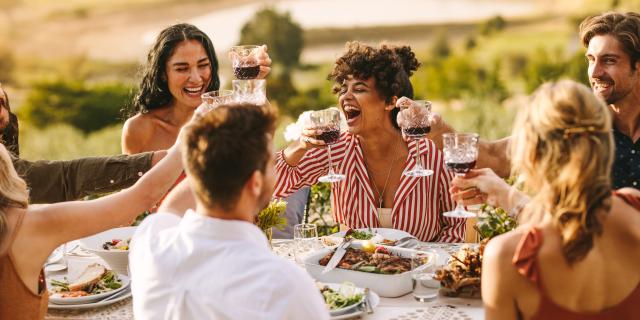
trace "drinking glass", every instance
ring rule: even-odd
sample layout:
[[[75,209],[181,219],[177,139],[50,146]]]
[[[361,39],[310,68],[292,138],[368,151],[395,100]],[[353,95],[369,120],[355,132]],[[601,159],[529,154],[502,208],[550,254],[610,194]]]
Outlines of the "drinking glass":
[[[304,258],[310,253],[320,248],[319,241],[316,224],[295,224],[294,227],[294,255],[296,263],[300,264],[304,264]]]
[[[314,111],[309,115],[309,125],[316,130],[320,130],[322,132],[314,138],[325,142],[327,146],[329,165],[328,173],[318,179],[321,182],[328,182],[332,183],[341,181],[345,179],[345,175],[334,172],[331,154],[331,145],[337,142],[340,136],[340,111],[332,108],[322,110]]]
[[[421,100],[416,100],[410,105],[406,106],[401,106],[401,110],[398,114],[398,122],[400,125],[404,135],[416,143],[416,151],[414,155],[415,164],[413,168],[404,172],[404,175],[412,177],[424,177],[433,175],[433,170],[425,169],[419,156],[420,154],[420,140],[424,139],[430,131],[431,105],[431,101]]]
[[[255,45],[242,45],[240,46],[235,46],[230,49],[229,55],[233,66],[234,74],[237,79],[256,79],[260,71],[260,66],[257,57],[259,46]]]
[[[456,176],[463,176],[470,170],[475,167],[476,162],[478,155],[478,134],[472,133],[448,133],[443,135],[443,139],[444,149],[443,147],[445,165],[449,170],[453,171]],[[465,210],[460,200],[453,211],[445,212],[443,215],[447,217],[462,218],[466,218],[475,217],[475,214]]]
[[[266,79],[252,79],[250,80],[232,80],[233,90],[238,100],[250,102],[258,104],[262,104],[266,102]]]
[[[208,108],[209,109],[213,109],[219,105],[233,102],[235,98],[234,91],[230,90],[219,90],[215,91],[212,91],[202,94],[201,98]]]
[[[411,270],[413,289],[413,296],[415,300],[422,302],[428,301],[437,297],[440,285],[439,281],[433,279],[438,266],[438,254],[433,250],[425,250],[423,251],[417,251],[411,254],[411,264],[412,272]]]

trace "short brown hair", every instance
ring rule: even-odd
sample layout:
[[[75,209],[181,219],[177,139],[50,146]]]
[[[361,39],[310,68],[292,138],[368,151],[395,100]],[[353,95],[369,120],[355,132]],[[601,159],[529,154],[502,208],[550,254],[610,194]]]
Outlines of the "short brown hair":
[[[609,12],[599,15],[591,16],[582,21],[579,28],[580,32],[580,38],[584,46],[588,47],[589,43],[594,36],[601,35],[611,35],[617,39],[623,46],[624,51],[629,56],[632,69],[635,69],[635,64],[640,58],[640,14],[633,12],[621,13]]]
[[[264,173],[267,163],[272,155],[269,142],[275,129],[276,113],[270,105],[258,105],[247,103],[233,104],[221,105],[208,112],[188,126],[184,135],[183,160],[187,172],[195,183],[194,191],[199,200],[209,207],[219,207],[225,210],[229,210],[233,208],[245,183],[257,169]]]
[[[356,41],[347,42],[345,46],[346,52],[340,57],[336,61],[332,71],[327,79],[335,81],[333,89],[334,93],[338,92],[343,82],[351,76],[363,80],[371,77],[375,78],[375,87],[385,102],[389,103],[393,96],[413,98],[413,89],[409,78],[420,65],[410,46],[393,46],[383,43],[377,48]],[[392,125],[399,129],[396,120],[398,109],[394,109],[391,114]]]

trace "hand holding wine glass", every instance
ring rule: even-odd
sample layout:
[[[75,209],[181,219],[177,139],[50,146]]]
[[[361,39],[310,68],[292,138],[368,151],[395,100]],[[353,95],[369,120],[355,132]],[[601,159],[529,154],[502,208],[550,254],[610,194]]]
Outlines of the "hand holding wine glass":
[[[306,126],[303,132],[303,136],[301,139],[305,147],[309,144],[319,146],[326,145],[328,150],[329,169],[327,174],[319,178],[319,182],[336,182],[344,180],[346,176],[334,172],[331,154],[331,145],[337,142],[340,136],[340,111],[332,108],[311,112]],[[316,134],[313,138],[308,134]]]
[[[467,172],[475,167],[476,162],[478,155],[478,134],[472,133],[448,133],[443,135],[444,148],[443,148],[445,164],[449,170],[453,171],[456,176],[464,176]],[[443,215],[447,217],[464,218],[474,217],[474,214],[465,210],[464,207],[459,200],[456,207],[453,211],[445,212]]]
[[[432,175],[433,171],[429,169],[425,169],[421,163],[420,154],[420,143],[430,131],[431,111],[431,101],[419,100],[413,101],[406,99],[407,104],[400,104],[401,109],[397,117],[399,126],[401,127],[403,136],[410,141],[415,140],[416,146],[416,150],[414,154],[414,160],[415,164],[413,168],[404,172],[404,175],[414,177],[423,177]]]
[[[260,73],[260,65],[258,61],[258,57],[260,46],[254,45],[243,45],[239,46],[235,46],[230,49],[229,56],[231,60],[235,77],[242,80],[256,79]]]

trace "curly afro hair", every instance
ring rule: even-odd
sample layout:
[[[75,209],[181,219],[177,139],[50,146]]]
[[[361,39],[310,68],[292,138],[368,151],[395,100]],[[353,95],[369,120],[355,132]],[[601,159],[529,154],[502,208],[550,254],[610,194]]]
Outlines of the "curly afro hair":
[[[346,52],[336,60],[334,67],[327,79],[335,81],[333,92],[338,93],[343,82],[351,76],[358,79],[365,79],[374,78],[376,88],[380,95],[387,103],[391,102],[392,98],[405,96],[413,100],[413,89],[409,78],[420,65],[413,52],[409,46],[394,46],[383,43],[377,48],[356,41],[347,42],[345,46]],[[393,109],[390,116],[393,126],[400,129],[396,121],[398,109]]]

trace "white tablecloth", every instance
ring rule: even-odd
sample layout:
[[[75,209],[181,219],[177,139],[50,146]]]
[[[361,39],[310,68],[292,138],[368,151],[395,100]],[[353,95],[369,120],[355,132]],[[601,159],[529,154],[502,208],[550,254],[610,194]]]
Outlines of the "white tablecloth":
[[[382,298],[374,313],[361,316],[358,318],[369,320],[383,319],[388,320],[469,320],[484,319],[484,313],[480,299],[450,298],[440,296],[432,301],[426,302],[415,301],[410,293],[398,298]],[[130,298],[103,308],[86,310],[49,310],[45,319],[51,320],[74,319],[120,320],[133,319],[132,306],[132,300]],[[294,261],[293,252],[293,242],[289,240],[281,240],[275,239],[273,243],[274,253]],[[421,245],[438,250],[444,253],[450,253],[456,251],[460,245],[456,244],[432,243],[422,243]],[[100,260],[96,256],[87,259]],[[69,263],[73,263],[79,259],[75,259]]]

